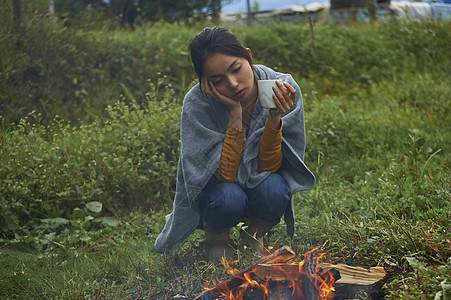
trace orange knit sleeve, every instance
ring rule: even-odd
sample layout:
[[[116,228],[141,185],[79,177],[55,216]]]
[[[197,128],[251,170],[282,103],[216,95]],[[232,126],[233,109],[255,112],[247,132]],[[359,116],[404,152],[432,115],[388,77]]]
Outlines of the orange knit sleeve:
[[[228,126],[226,134],[222,151],[220,165],[215,174],[218,179],[223,182],[234,182],[240,163],[242,152],[242,148],[245,136],[245,129],[241,130],[231,126]]]
[[[283,156],[282,151],[282,125],[278,131],[269,125],[267,120],[265,126],[260,143],[259,150],[259,172],[277,172],[281,165]]]

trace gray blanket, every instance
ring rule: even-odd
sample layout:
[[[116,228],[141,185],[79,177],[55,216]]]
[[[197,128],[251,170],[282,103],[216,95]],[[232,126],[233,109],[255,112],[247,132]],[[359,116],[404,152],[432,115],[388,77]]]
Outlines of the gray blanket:
[[[157,252],[163,253],[182,241],[187,237],[199,226],[200,220],[199,196],[202,191],[219,166],[222,149],[229,118],[229,111],[224,105],[202,92],[199,83],[189,91],[184,100],[181,121],[181,148],[178,167],[176,190],[172,213],[166,216],[166,225],[155,241],[155,248]],[[291,195],[299,191],[312,188],[316,179],[303,162],[305,147],[305,137],[303,103],[300,88],[289,74],[278,73],[263,65],[253,65],[257,79],[276,79],[290,83],[296,90],[296,101],[291,110],[283,115],[282,143],[283,159],[279,174],[283,176],[290,187]],[[242,157],[235,182],[241,186],[249,188],[255,187],[271,173],[266,172],[258,173],[258,158],[259,144],[264,128],[268,110],[262,108],[258,100],[255,106],[250,124],[246,131],[246,136],[244,141]],[[292,200],[285,213],[284,217],[288,234],[291,238],[294,233],[294,222],[293,203]]]

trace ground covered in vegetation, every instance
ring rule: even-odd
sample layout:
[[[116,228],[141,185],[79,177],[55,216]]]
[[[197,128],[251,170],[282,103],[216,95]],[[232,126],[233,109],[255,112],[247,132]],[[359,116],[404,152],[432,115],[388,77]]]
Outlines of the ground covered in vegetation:
[[[202,245],[203,234],[199,231],[168,255],[158,255],[153,248],[154,240],[164,225],[164,217],[171,209],[179,146],[179,124],[183,95],[195,82],[187,51],[187,43],[205,24],[186,26],[174,24],[142,25],[133,32],[94,22],[80,24],[31,13],[22,33],[15,31],[7,18],[2,21],[0,40],[0,99],[1,103],[0,160],[0,296],[4,299],[49,298],[126,299],[165,299],[179,294],[191,298],[227,276],[223,266],[208,263]],[[265,245],[275,247],[289,244],[299,255],[318,246],[326,252],[323,261],[363,266],[386,266],[395,274],[387,286],[391,299],[444,299],[451,291],[451,241],[450,148],[451,132],[450,107],[451,83],[450,23],[394,23],[390,24],[363,24],[345,27],[316,24],[314,39],[308,25],[270,24],[258,27],[229,27],[253,52],[254,61],[293,75],[303,90],[307,141],[305,162],[318,178],[314,189],[295,195],[296,234],[292,241],[287,238],[283,221],[265,236]],[[239,256],[236,268],[248,266],[256,258]],[[238,228],[231,233],[238,240]]]

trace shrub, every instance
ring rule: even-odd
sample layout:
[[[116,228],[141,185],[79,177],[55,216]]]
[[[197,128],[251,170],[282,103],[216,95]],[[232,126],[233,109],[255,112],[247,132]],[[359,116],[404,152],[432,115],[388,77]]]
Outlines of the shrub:
[[[93,200],[103,203],[107,213],[121,215],[121,209],[149,211],[171,203],[178,155],[180,105],[150,100],[145,106],[140,108],[137,104],[120,102],[106,110],[106,118],[75,127],[57,118],[50,126],[41,124],[42,116],[34,111],[19,122],[17,129],[4,134],[1,138],[0,156],[6,158],[0,162],[0,201],[2,209],[1,231],[3,235],[11,237],[32,220],[58,217],[71,218],[73,209]]]
[[[150,25],[139,28],[133,33],[96,28],[89,24],[82,30],[70,27],[65,20],[50,16],[37,14],[23,26],[27,35],[21,37],[5,29],[6,35],[2,36],[2,45],[0,51],[5,54],[0,61],[0,68],[5,71],[0,72],[0,101],[5,104],[0,109],[4,128],[34,110],[42,113],[43,121],[52,120],[56,114],[73,123],[77,123],[78,119],[93,120],[109,105],[113,105],[115,99],[126,92],[139,103],[145,103],[149,80],[163,90],[170,83],[179,98],[185,93],[193,78],[187,53],[188,37],[194,35],[192,29],[174,29],[175,25]]]

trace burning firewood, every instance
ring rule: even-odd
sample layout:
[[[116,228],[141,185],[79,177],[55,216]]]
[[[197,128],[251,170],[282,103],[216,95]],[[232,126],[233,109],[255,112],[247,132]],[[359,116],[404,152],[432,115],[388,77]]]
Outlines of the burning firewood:
[[[242,285],[246,281],[245,274],[247,276],[253,274],[256,266],[260,264],[268,264],[286,262],[296,257],[296,255],[290,247],[286,246],[277,250],[273,253],[260,259],[256,264],[245,269],[236,274],[231,278],[218,284],[214,287],[203,292],[197,297],[195,299],[200,299],[204,300],[209,299],[217,299],[218,297],[227,295],[232,290]]]
[[[260,260],[255,264],[237,273],[227,280],[222,282],[200,294],[196,299],[287,299],[348,299],[360,292],[365,292],[373,299],[383,298],[384,292],[382,288],[389,276],[382,267],[375,267],[368,269],[340,264],[317,263],[321,255],[314,249],[304,255],[304,260],[299,263],[291,262],[297,255],[287,246],[286,246]]]

